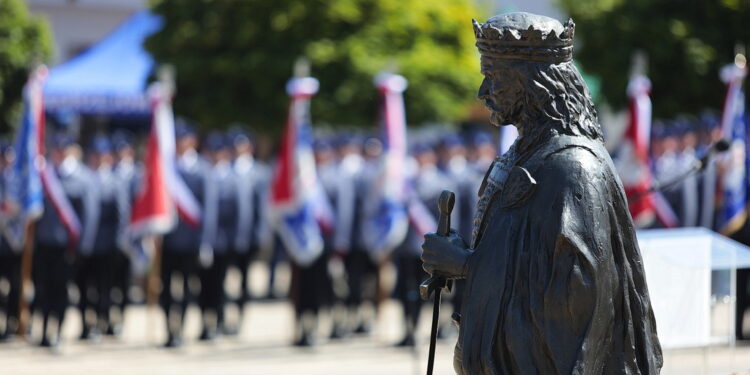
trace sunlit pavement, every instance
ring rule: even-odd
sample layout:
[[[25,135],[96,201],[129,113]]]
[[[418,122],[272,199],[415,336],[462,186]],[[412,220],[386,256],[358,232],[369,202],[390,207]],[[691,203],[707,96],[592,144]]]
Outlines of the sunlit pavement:
[[[65,322],[62,344],[53,351],[33,346],[19,340],[0,344],[0,375],[33,374],[55,375],[108,374],[175,374],[179,375],[236,374],[354,374],[358,375],[381,374],[424,374],[427,360],[427,341],[429,337],[430,307],[426,306],[420,323],[419,342],[416,350],[394,348],[393,344],[402,337],[402,313],[398,304],[390,300],[383,304],[377,322],[369,336],[357,336],[339,341],[328,341],[326,337],[331,323],[326,316],[320,323],[318,345],[312,348],[296,348],[292,346],[294,328],[292,307],[285,301],[263,302],[252,301],[246,307],[246,318],[237,337],[221,337],[210,343],[199,342],[197,338],[200,332],[199,311],[192,307],[187,315],[184,345],[181,349],[163,349],[159,346],[165,341],[164,317],[159,309],[133,305],[128,311],[123,333],[120,338],[105,338],[96,343],[78,341],[80,318],[75,309],[70,309]],[[665,351],[665,364],[662,374],[724,374],[750,375],[750,344],[740,344],[733,350],[725,346],[702,349],[689,349]],[[454,336],[438,343],[436,359],[435,375],[453,374],[452,363]],[[263,289],[264,273],[257,270],[253,286],[258,296]],[[288,273],[282,268],[278,280],[279,285],[288,284]]]
[[[416,351],[393,348],[391,345],[399,339],[401,316],[399,307],[391,301],[385,304],[373,333],[368,337],[354,337],[345,341],[331,342],[321,339],[315,348],[301,349],[290,346],[293,329],[291,308],[283,302],[249,304],[248,309],[249,316],[242,328],[240,336],[235,338],[221,338],[211,343],[202,343],[195,340],[199,332],[198,311],[194,309],[189,312],[185,346],[177,351],[158,348],[165,338],[161,314],[142,306],[130,308],[123,336],[118,339],[104,339],[97,344],[81,342],[76,339],[79,327],[77,314],[71,309],[64,330],[65,339],[61,346],[54,351],[30,346],[20,341],[0,345],[0,373],[5,374],[229,374],[423,374],[425,370],[428,315],[426,310],[421,334],[422,342]],[[750,374],[750,346],[739,345],[734,352],[728,348],[691,349],[665,352],[664,374]],[[435,374],[452,374],[452,337],[438,345]]]

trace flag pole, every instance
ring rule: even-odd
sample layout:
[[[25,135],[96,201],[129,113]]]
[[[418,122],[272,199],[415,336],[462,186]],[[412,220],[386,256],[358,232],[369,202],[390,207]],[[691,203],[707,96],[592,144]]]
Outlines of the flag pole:
[[[31,278],[33,259],[33,249],[35,230],[36,225],[34,221],[29,221],[25,227],[21,263],[21,278],[19,286],[19,296],[18,335],[22,338],[26,339],[26,332],[31,316],[28,300],[26,296],[29,287],[31,283]]]
[[[152,262],[146,282],[146,299],[148,310],[149,322],[146,326],[150,336],[156,331],[153,325],[155,320],[154,317],[158,312],[158,299],[160,288],[169,288],[169,285],[161,285],[162,240],[162,235],[156,234],[151,236]],[[169,64],[165,64],[159,67],[157,74],[158,80],[165,89],[165,94],[169,101],[174,94],[176,85],[175,82],[175,70],[173,66]],[[169,326],[168,320],[166,325]]]
[[[160,285],[162,253],[162,235],[154,235],[149,238],[152,254],[152,260],[146,281],[146,298],[148,319],[148,323],[146,324],[147,334],[151,341],[155,342],[154,332],[156,332],[154,323],[156,319],[154,318],[158,313],[158,300]],[[170,286],[161,286],[165,288]]]
[[[31,319],[31,314],[28,301],[26,295],[32,282],[33,254],[35,231],[35,220],[28,220],[28,218],[24,218],[25,224],[24,223],[23,245],[21,257],[21,272],[19,286],[18,327],[18,336],[26,340],[26,334],[27,328]],[[31,116],[38,116],[37,131],[28,136],[37,137],[36,152],[38,157],[43,157],[44,153],[44,132],[45,128],[43,102],[40,91],[38,97],[41,113],[32,113]],[[41,91],[41,84],[46,79],[47,73],[47,69],[37,57],[29,81],[33,80]],[[36,158],[32,161],[36,162]]]

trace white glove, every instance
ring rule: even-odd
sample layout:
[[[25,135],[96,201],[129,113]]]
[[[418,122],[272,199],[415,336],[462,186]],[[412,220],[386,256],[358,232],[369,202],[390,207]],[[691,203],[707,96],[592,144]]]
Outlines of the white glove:
[[[199,262],[202,268],[208,268],[212,266],[213,260],[213,250],[211,246],[207,244],[201,244],[199,252]]]

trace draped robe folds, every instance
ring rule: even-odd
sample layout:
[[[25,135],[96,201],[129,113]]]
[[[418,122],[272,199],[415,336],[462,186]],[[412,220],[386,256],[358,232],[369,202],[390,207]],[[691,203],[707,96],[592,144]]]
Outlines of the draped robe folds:
[[[521,158],[516,164],[526,169],[538,183],[525,202],[510,207],[502,202],[502,191],[493,195],[480,223],[484,229],[479,232],[474,253],[470,258],[454,367],[459,374],[658,374],[662,365],[662,355],[647,289],[641,257],[623,189],[610,158],[601,141],[571,136],[556,136],[539,146],[525,159]]]

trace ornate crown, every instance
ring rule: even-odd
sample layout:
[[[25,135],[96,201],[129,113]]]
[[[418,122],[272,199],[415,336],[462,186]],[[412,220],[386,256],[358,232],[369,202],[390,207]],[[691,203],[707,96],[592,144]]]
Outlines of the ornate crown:
[[[556,63],[570,61],[572,57],[575,25],[571,18],[563,26],[555,20],[540,16],[534,16],[555,22],[542,22],[536,26],[532,23],[526,28],[518,28],[525,23],[514,19],[498,17],[491,18],[487,23],[481,24],[472,19],[475,36],[477,41],[476,45],[482,55],[499,59],[521,61],[528,61]]]

